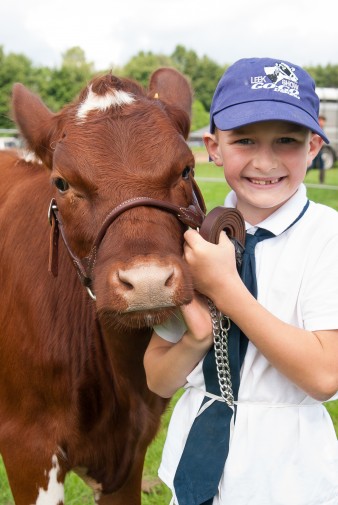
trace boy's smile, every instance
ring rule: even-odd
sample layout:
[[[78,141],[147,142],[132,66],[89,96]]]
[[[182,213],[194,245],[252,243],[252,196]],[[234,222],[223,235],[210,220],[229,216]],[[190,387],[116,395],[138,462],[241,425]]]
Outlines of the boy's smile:
[[[266,179],[267,180],[259,179],[253,179],[253,178],[249,180],[254,184],[263,185],[269,185],[278,183],[281,179],[282,178]]]
[[[322,139],[317,135],[310,132],[307,128],[283,121],[269,121],[252,124],[234,130],[224,131],[217,130],[215,134],[205,134],[205,142],[211,157],[218,166],[223,166],[226,180],[237,196],[237,207],[249,223],[254,225],[265,219],[282,205],[294,194],[304,178],[308,167],[322,145]]]

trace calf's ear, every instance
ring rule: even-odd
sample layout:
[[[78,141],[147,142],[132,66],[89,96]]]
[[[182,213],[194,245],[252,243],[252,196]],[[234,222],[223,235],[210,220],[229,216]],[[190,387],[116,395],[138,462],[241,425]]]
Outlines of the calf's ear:
[[[151,76],[149,86],[149,97],[160,99],[167,107],[167,112],[185,138],[187,138],[189,132],[192,106],[192,91],[190,85],[185,77],[175,69],[163,67],[155,71]]]
[[[53,151],[51,147],[51,141],[54,130],[56,126],[56,116],[47,108],[39,97],[30,91],[22,84],[17,83],[13,85],[12,96],[12,113],[15,121],[23,136],[26,141],[28,146],[41,160],[44,164],[51,168],[52,164]]]

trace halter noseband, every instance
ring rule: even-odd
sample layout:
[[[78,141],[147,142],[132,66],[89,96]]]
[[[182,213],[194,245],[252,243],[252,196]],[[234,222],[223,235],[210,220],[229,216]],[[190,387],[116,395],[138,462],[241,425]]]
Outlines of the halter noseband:
[[[223,207],[216,207],[206,216],[204,212],[204,202],[197,186],[193,188],[193,203],[187,207],[181,207],[168,202],[146,197],[138,197],[124,201],[108,213],[93,243],[89,255],[81,259],[73,252],[68,243],[56,201],[53,197],[50,203],[48,215],[51,226],[49,261],[49,270],[54,276],[58,276],[58,244],[59,232],[78,274],[81,282],[86,288],[91,298],[95,300],[96,298],[92,290],[92,275],[95,264],[98,249],[108,229],[118,216],[130,209],[140,206],[148,206],[158,208],[173,214],[186,226],[199,230],[201,235],[210,242],[217,243],[220,231],[225,229],[228,236],[235,241],[238,255],[243,246],[245,239],[245,232],[244,221],[241,215],[237,210]]]

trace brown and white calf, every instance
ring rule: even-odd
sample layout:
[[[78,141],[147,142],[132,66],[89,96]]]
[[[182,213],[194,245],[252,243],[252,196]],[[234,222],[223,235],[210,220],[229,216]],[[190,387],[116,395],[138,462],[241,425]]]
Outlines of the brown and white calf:
[[[187,267],[182,260],[182,235],[186,226],[171,212],[151,204],[152,200],[165,202],[174,209],[194,205],[193,156],[185,141],[190,126],[191,91],[184,77],[173,69],[161,69],[152,76],[147,92],[134,82],[108,75],[94,79],[75,101],[56,114],[50,112],[38,97],[18,83],[13,90],[13,111],[16,122],[37,161],[26,161],[14,153],[0,153],[0,448],[16,505],[59,505],[64,503],[64,478],[71,469],[77,471],[94,490],[99,505],[139,505],[141,501],[141,476],[146,449],[156,433],[166,401],[148,391],[143,366],[143,355],[149,341],[152,324],[164,321],[175,307],[190,302],[192,295],[192,283]],[[127,207],[122,213],[115,214],[120,205],[138,198],[148,200],[144,205]],[[55,231],[49,247],[50,225],[47,218],[48,205],[53,198],[51,220]],[[47,271],[50,250],[52,267],[55,278]],[[57,260],[57,237],[61,230],[64,241],[60,240]],[[88,288],[92,298],[80,283],[79,277]]]

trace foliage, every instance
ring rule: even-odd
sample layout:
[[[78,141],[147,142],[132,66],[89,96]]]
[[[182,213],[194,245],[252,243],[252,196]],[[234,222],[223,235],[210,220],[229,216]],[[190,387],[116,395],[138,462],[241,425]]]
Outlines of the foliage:
[[[320,65],[312,67],[306,67],[306,69],[314,79],[317,87],[338,87],[338,64],[335,65],[329,64],[324,67]]]
[[[151,52],[146,52],[140,51],[137,55],[131,58],[131,59],[124,67],[121,71],[121,75],[135,80],[141,84],[142,86],[147,87],[150,75],[154,71],[158,68],[163,66],[168,67],[172,67],[173,65],[171,58],[167,56],[160,54],[156,55]]]
[[[205,110],[209,112],[212,97],[217,84],[222,74],[224,73],[226,66],[222,67],[206,56],[199,58],[194,50],[186,50],[182,45],[177,45],[171,57],[175,66],[175,67],[186,75],[190,77],[195,95],[195,98],[203,104]]]
[[[40,95],[43,100],[52,110],[57,111],[66,103],[70,102],[79,92],[86,83],[94,74],[94,68],[93,64],[86,61],[84,51],[78,47],[71,48],[63,54],[62,63],[60,68],[51,69],[47,67],[34,67],[31,61],[25,56],[21,54],[10,53],[6,55],[2,46],[0,46],[0,128],[13,128],[14,125],[11,119],[10,106],[10,100],[12,87],[15,82],[20,82],[24,84],[34,92]]]
[[[9,53],[5,54],[4,48],[0,45],[0,128],[10,128],[14,126],[10,118],[10,96],[13,82],[21,82],[40,95],[47,105],[54,111],[61,109],[63,105],[71,101],[78,94],[80,90],[96,73],[93,63],[87,61],[84,51],[79,47],[72,47],[62,54],[62,62],[59,68],[39,67],[34,66],[31,60],[22,54]],[[178,44],[171,55],[157,54],[141,51],[130,59],[124,67],[117,67],[112,70],[115,74],[131,78],[146,86],[151,73],[160,66],[168,66],[176,68],[186,75],[190,81],[194,94],[194,105],[192,130],[198,129],[208,123],[208,114],[212,97],[217,83],[228,65],[220,65],[205,55],[199,57],[196,52]],[[338,87],[338,64],[329,64],[325,66],[314,66],[306,68],[320,87]]]
[[[38,69],[33,66],[31,60],[22,54],[10,53],[6,55],[2,46],[0,46],[0,128],[12,128],[13,124],[10,113],[10,99],[12,87],[15,82],[20,82],[26,85],[36,92],[41,76],[45,74],[46,70],[45,68]]]
[[[161,54],[156,55],[151,52],[140,52],[129,61],[121,71],[121,75],[131,78],[139,82],[146,87],[150,76],[152,72],[161,66],[169,66],[175,68],[183,73],[191,83],[194,94],[193,116],[192,131],[200,128],[206,125],[209,121],[209,117],[208,113],[214,90],[219,79],[224,71],[224,67],[221,67],[206,56],[200,59],[194,50],[186,50],[183,46],[178,45],[170,57]]]
[[[63,105],[72,101],[88,81],[94,74],[94,64],[86,61],[84,50],[78,47],[73,47],[62,54],[62,60],[61,67],[49,70],[49,74],[45,73],[44,78],[40,80],[38,92],[41,97],[47,105],[54,111],[58,111]]]
[[[209,124],[209,114],[205,109],[202,104],[199,100],[194,100],[192,107],[192,116],[191,131],[195,131],[199,129],[204,127],[205,125]]]

